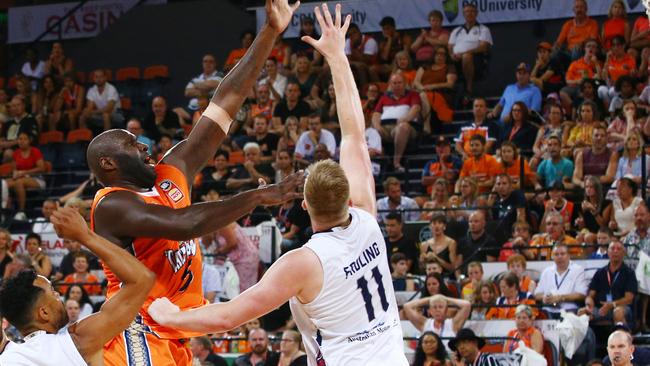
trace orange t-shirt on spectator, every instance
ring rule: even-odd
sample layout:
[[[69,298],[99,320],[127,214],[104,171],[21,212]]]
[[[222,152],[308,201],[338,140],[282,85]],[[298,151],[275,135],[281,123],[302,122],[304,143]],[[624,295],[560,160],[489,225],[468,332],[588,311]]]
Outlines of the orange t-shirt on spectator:
[[[597,22],[594,19],[589,18],[581,25],[576,25],[575,20],[573,19],[567,20],[564,24],[558,37],[556,42],[560,44],[566,42],[569,49],[582,45],[587,39],[599,39],[599,27]]]
[[[235,49],[230,52],[224,66],[231,66],[236,64],[245,54],[247,50],[248,49],[242,48],[238,48],[240,49]]]
[[[609,76],[614,83],[622,76],[627,75],[631,75],[632,71],[636,69],[636,62],[633,57],[626,53],[621,59],[616,59],[610,56],[607,66],[607,72]]]
[[[520,170],[521,158],[518,158],[511,166],[507,166],[500,164],[501,168],[500,172],[504,173],[508,175],[517,182],[519,182],[520,174]],[[520,187],[531,184],[532,180],[536,173],[532,171],[528,162],[524,158],[524,178],[525,180],[524,185],[520,184]]]
[[[499,174],[501,166],[497,160],[491,155],[485,154],[477,161],[473,156],[464,161],[463,166],[460,173],[460,177],[470,176],[475,178],[478,182],[482,182]],[[482,193],[488,192],[490,188],[484,187],[479,187],[479,191]]]
[[[646,31],[650,30],[650,21],[646,15],[645,14],[641,16],[635,21],[635,22],[633,26],[633,31],[636,31],[636,33],[642,33]],[[648,35],[647,39],[650,39],[650,35]]]
[[[87,274],[85,280],[78,279],[74,273],[68,275],[64,278],[63,283],[68,284],[79,283],[99,283],[99,279],[95,276],[91,274]],[[98,284],[96,285],[84,284],[83,287],[89,295],[101,295],[101,286]],[[66,294],[68,286],[61,285],[59,288],[59,292],[62,294]]]
[[[596,73],[596,65],[593,63],[586,63],[584,57],[579,58],[571,63],[567,71],[566,76],[566,81],[579,81],[585,78],[593,78]]]
[[[603,27],[603,34],[604,38],[602,41],[603,46],[605,50],[609,50],[611,47],[612,39],[617,36],[625,37],[625,27],[627,23],[626,19],[620,18],[612,18],[604,22]]]

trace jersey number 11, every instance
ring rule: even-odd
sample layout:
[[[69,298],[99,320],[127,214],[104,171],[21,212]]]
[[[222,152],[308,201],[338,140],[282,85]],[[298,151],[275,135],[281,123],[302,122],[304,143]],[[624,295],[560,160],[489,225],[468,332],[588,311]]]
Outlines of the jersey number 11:
[[[365,277],[361,276],[357,281],[358,287],[361,291],[365,305],[369,322],[375,319],[374,308],[372,302],[372,295],[369,291],[368,286],[368,282]],[[383,311],[387,310],[389,306],[386,296],[385,291],[382,280],[382,275],[379,270],[377,266],[372,269],[372,276],[377,284],[378,288],[377,288],[379,295]]]

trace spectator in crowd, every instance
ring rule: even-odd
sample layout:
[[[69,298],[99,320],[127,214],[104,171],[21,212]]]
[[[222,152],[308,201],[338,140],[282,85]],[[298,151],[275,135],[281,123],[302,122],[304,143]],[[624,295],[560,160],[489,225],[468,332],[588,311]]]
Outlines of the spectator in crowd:
[[[6,90],[0,88],[0,122],[4,123],[7,120],[9,112],[9,95],[8,95]]]
[[[312,113],[310,106],[300,98],[300,85],[292,81],[288,81],[284,97],[276,104],[273,113],[273,125],[278,126],[283,125],[289,116],[294,116],[298,118],[300,122],[299,125],[301,129],[306,129],[307,127],[308,116]]]
[[[578,98],[580,90],[580,85],[583,79],[599,79],[602,74],[602,63],[597,59],[598,47],[598,43],[595,38],[584,41],[584,55],[578,58],[570,64],[565,76],[565,81],[567,85],[559,91],[563,107],[566,111],[571,110],[572,102]],[[576,0],[576,4],[581,3],[587,4],[585,0]],[[596,22],[592,21],[597,25]]]
[[[302,134],[301,131],[298,118],[291,116],[286,119],[286,121],[284,124],[282,133],[278,142],[278,151],[286,150],[293,156],[299,139]]]
[[[186,86],[184,91],[185,97],[192,98],[190,102],[190,106],[196,106],[197,102],[196,98],[202,95],[211,95],[215,89],[216,89],[223,78],[223,74],[217,70],[216,59],[213,54],[205,54],[202,59],[202,73],[190,80]]]
[[[307,211],[302,208],[301,204],[301,200],[295,200],[292,202],[288,202],[286,207],[285,228],[282,239],[282,245],[284,249],[293,249],[302,246],[302,244],[307,242],[311,235],[311,226],[310,217]]]
[[[151,139],[143,134],[144,130],[140,121],[136,117],[132,117],[127,123],[126,129],[137,137],[135,140],[148,146],[148,153],[152,154],[154,150],[155,142]]]
[[[493,236],[486,231],[486,213],[482,210],[476,210],[469,217],[468,226],[469,228],[466,236],[460,239],[458,244],[459,254],[458,263],[465,263],[469,261],[492,262],[496,261],[499,253],[499,248]]]
[[[275,134],[269,132],[270,122],[265,116],[260,115],[253,118],[253,135],[246,138],[246,142],[256,142],[260,147],[262,155],[261,160],[264,161],[271,161],[275,159],[279,137]]]
[[[576,120],[576,125],[570,129],[564,145],[572,150],[574,156],[584,148],[592,144],[593,130],[594,126],[598,124],[599,118],[597,114],[597,107],[592,101],[584,101],[580,106],[578,110],[578,116]]]
[[[442,46],[446,47],[449,40],[449,31],[442,27],[443,21],[443,14],[438,10],[433,10],[429,12],[428,17],[430,29],[426,30],[422,29],[420,33],[411,46],[411,52],[415,55],[415,59],[418,63],[425,62],[430,62],[434,60],[434,53],[438,46]]]
[[[265,84],[268,86],[271,93],[271,99],[276,103],[280,101],[284,96],[288,81],[287,77],[283,75],[278,72],[278,63],[276,59],[271,57],[266,60],[265,64],[264,69],[266,76],[259,81],[260,84]],[[309,94],[303,94],[301,89],[301,94],[305,96]],[[300,86],[298,82],[295,83]]]
[[[453,277],[455,274],[456,268],[459,264],[458,257],[458,249],[456,241],[445,234],[447,222],[446,216],[441,213],[435,213],[431,219],[430,225],[431,229],[432,237],[420,244],[420,258],[422,262],[432,259],[436,260],[443,268],[445,275]]]
[[[318,143],[314,149],[314,162],[322,161],[323,160],[332,159],[333,157],[327,146],[323,143]]]
[[[573,19],[567,20],[563,25],[561,31],[554,44],[554,48],[556,52],[561,51],[571,60],[575,60],[581,57],[582,51],[581,47],[587,40],[597,40],[599,37],[599,27],[596,21],[588,16],[588,5],[586,0],[575,0],[573,10],[575,15]]]
[[[607,130],[607,146],[614,151],[617,151],[623,148],[626,137],[631,133],[645,133],[644,129],[646,120],[646,118],[639,118],[637,104],[633,99],[623,101],[622,108],[617,110],[616,117],[611,122]]]
[[[269,349],[268,341],[269,342],[267,334],[265,330],[261,328],[257,328],[250,330],[248,338],[251,348],[251,352],[245,354],[235,359],[234,366],[277,366],[280,357],[278,353]]]
[[[91,270],[95,270],[102,269],[95,255],[83,248],[82,250],[81,243],[71,240],[63,239],[63,243],[68,252],[66,254],[63,258],[54,276],[54,281],[62,280],[69,275],[73,274],[75,270],[74,265],[76,256],[80,253],[84,254]]]
[[[218,296],[224,292],[222,285],[221,274],[217,268],[211,264],[204,262],[202,264],[202,286],[204,297],[210,303],[220,302]]]
[[[450,34],[448,45],[452,59],[461,68],[465,81],[466,91],[470,96],[474,91],[473,85],[475,76],[482,73],[486,63],[490,48],[493,43],[491,34],[489,28],[477,22],[478,9],[475,3],[467,2],[463,2],[463,14],[465,21],[463,25],[456,28]]]
[[[474,291],[472,304],[473,308],[470,317],[471,320],[486,320],[487,313],[496,300],[497,296],[495,285],[490,281],[484,280],[479,282]]]
[[[527,150],[534,145],[537,133],[537,127],[532,125],[530,121],[531,116],[530,111],[524,102],[518,101],[513,104],[510,114],[509,122],[505,124],[503,130],[503,134],[501,138],[502,143],[509,141],[515,144],[520,149]]]
[[[117,126],[120,126],[124,119],[119,109],[121,108],[120,99],[117,89],[111,84],[107,82],[105,70],[99,69],[93,72],[94,84],[88,91],[86,98],[87,101],[86,106],[80,118],[79,123],[81,128],[87,128],[90,122],[96,121],[101,121],[104,132],[105,131]]]
[[[224,71],[227,72],[234,67],[245,54],[248,49],[252,44],[254,40],[255,36],[254,32],[250,30],[246,30],[241,33],[240,38],[241,44],[241,48],[233,49],[229,54],[224,64]]]
[[[484,196],[479,196],[479,189],[476,180],[472,177],[463,177],[459,179],[459,195],[455,195],[450,198],[450,204],[452,208],[467,208],[464,210],[453,210],[447,213],[447,215],[459,222],[466,222],[469,218],[470,214],[479,208],[485,209],[487,206],[487,201]]]
[[[455,84],[457,77],[455,66],[450,61],[447,47],[443,46],[438,46],[435,51],[433,63],[424,65],[418,68],[413,83],[414,89],[420,92],[420,96],[422,101],[423,116],[427,121],[434,117],[433,121],[448,123],[452,121],[453,117],[453,111],[450,106],[451,102],[451,92]]]
[[[411,366],[452,366],[452,364],[447,353],[447,351],[439,335],[438,335],[432,331],[426,331],[420,336],[415,352],[414,360]]]
[[[515,317],[516,327],[507,333],[508,340],[504,343],[503,350],[504,353],[511,353],[519,347],[519,341],[523,342],[527,347],[532,349],[541,355],[543,354],[544,340],[542,333],[534,324],[535,317],[532,309],[529,305],[517,305],[515,312]]]
[[[576,218],[578,209],[575,207],[574,203],[566,199],[564,193],[564,188],[562,184],[557,181],[548,191],[548,200],[544,201],[543,205],[544,207],[544,212],[540,224],[539,231],[545,231],[545,218],[550,213],[558,213],[563,217],[564,227],[565,231],[571,231],[572,227],[572,224]]]
[[[415,77],[417,71],[414,69],[410,54],[404,50],[396,53],[391,65],[391,73],[399,73],[403,75],[408,86],[412,86],[414,81]],[[445,52],[447,51],[445,48]]]
[[[569,250],[565,243],[559,243],[552,248],[552,259],[554,264],[544,269],[540,276],[539,282],[534,292],[536,300],[541,302],[546,305],[543,309],[551,319],[560,319],[560,311],[563,310],[575,313],[578,309],[578,304],[582,303],[587,293],[588,285],[588,281],[583,267],[570,260]]]
[[[89,295],[97,295],[101,294],[101,287],[99,283],[99,279],[94,275],[89,272],[89,266],[88,259],[83,252],[79,252],[74,255],[73,267],[75,271],[68,275],[63,279],[63,283],[70,284],[74,283],[77,284],[82,284],[84,288]],[[67,293],[67,286],[60,286],[60,293]]]
[[[347,38],[345,46],[345,51],[356,79],[358,85],[366,85],[369,80],[369,67],[378,61],[379,48],[375,39],[369,35],[362,34],[357,24],[350,23],[347,33]]]
[[[565,232],[564,218],[561,213],[554,211],[550,211],[545,216],[544,220],[545,228],[545,232],[534,235],[534,236],[530,244],[532,246],[545,246],[545,248],[533,249],[535,257],[539,260],[547,260],[551,259],[551,248],[559,243],[571,246],[568,253],[575,258],[582,256],[582,249],[576,246],[577,242],[576,240]]]
[[[401,292],[405,291],[410,292],[417,290],[415,282],[413,278],[409,278],[408,273],[408,262],[406,256],[402,253],[398,252],[391,255],[390,260],[391,273],[392,283],[395,292]]]
[[[388,213],[394,211],[399,212],[402,216],[403,221],[417,221],[420,215],[419,211],[419,207],[415,200],[404,195],[402,195],[401,184],[400,180],[394,177],[389,177],[384,180],[383,184],[384,192],[386,196],[377,200],[378,221],[384,222]],[[400,212],[403,210],[407,210],[408,211]]]
[[[32,260],[29,254],[25,253],[15,254],[14,253],[12,262],[7,265],[3,277],[3,282],[15,277],[20,273],[26,270],[33,270]]]
[[[38,59],[38,55],[37,51],[33,48],[28,48],[25,52],[25,58],[26,60],[21,69],[21,74],[26,77],[31,81],[32,90],[36,91],[39,83],[45,74],[44,70],[45,66],[45,62]]]
[[[18,135],[21,133],[26,133],[29,137],[31,141],[37,142],[39,131],[37,121],[31,114],[26,111],[25,101],[22,97],[16,96],[11,99],[9,104],[11,119],[4,123],[2,127],[2,132],[0,138],[0,148],[4,149],[4,159],[5,163],[13,153],[12,149],[18,145]]]
[[[62,44],[59,42],[53,42],[50,55],[44,66],[43,71],[44,75],[45,74],[53,75],[55,78],[60,79],[67,73],[72,72],[74,65],[73,60],[65,56]]]
[[[302,340],[300,333],[293,330],[287,330],[282,333],[280,341],[280,356],[278,366],[307,366],[307,356],[301,349]]]
[[[406,256],[408,273],[419,273],[419,252],[418,247],[413,239],[406,237],[403,232],[403,227],[402,216],[396,212],[389,212],[384,221],[384,226],[386,234],[387,257],[391,257],[394,253],[402,253]]]
[[[535,255],[529,247],[532,236],[531,227],[526,221],[516,221],[512,227],[512,238],[502,246],[499,256],[498,261],[505,262],[515,254],[519,254],[525,257],[526,259],[531,260],[535,259]]]
[[[420,220],[427,221],[431,219],[435,214],[447,211],[448,208],[451,208],[451,204],[449,198],[450,187],[448,181],[444,178],[437,178],[432,186],[432,191],[430,195],[430,199],[421,206],[423,210],[420,216]]]
[[[482,267],[481,262],[475,261],[471,261],[467,266],[467,276],[469,280],[462,288],[460,297],[468,301],[473,302],[475,293],[483,279],[484,272]]]
[[[63,77],[63,86],[61,89],[60,93],[62,100],[62,117],[67,126],[71,130],[78,128],[78,120],[82,112],[85,99],[86,91],[85,87],[78,83],[74,75],[70,73],[66,73]]]
[[[550,57],[553,48],[551,44],[545,41],[541,41],[537,46],[537,56],[530,75],[530,81],[541,90],[543,96],[545,97],[553,93],[559,93],[560,89],[564,86],[563,68],[560,62],[555,58]]]
[[[617,81],[623,76],[636,76],[637,68],[636,62],[634,58],[626,52],[625,48],[626,42],[623,36],[615,36],[611,42],[612,49],[607,53],[607,57],[602,72],[602,79],[606,84],[599,87],[598,92],[599,98],[607,104],[618,94],[617,91],[621,89],[616,87]]]
[[[542,97],[540,89],[530,81],[531,70],[528,64],[521,62],[516,69],[516,76],[517,82],[513,84],[508,85],[504,91],[499,101],[492,111],[488,115],[489,118],[498,118],[503,122],[511,122],[514,116],[511,112],[516,102],[521,102],[530,110],[541,111]]]
[[[395,19],[391,16],[384,16],[379,23],[382,31],[382,38],[378,46],[378,62],[370,67],[370,78],[374,82],[384,81],[393,71],[392,63],[397,53],[401,51],[409,52],[412,43],[412,39],[407,33],[401,34],[396,30],[396,26]]]
[[[421,124],[419,118],[421,107],[420,97],[416,91],[406,89],[404,76],[400,74],[393,74],[390,78],[389,83],[391,91],[381,96],[372,116],[372,125],[380,134],[383,140],[393,142],[395,147],[395,152],[393,158],[393,165],[396,171],[403,172],[405,171],[401,163],[402,157],[409,141],[415,138],[418,130],[421,130]]]
[[[67,314],[68,324],[69,325],[71,325],[80,320],[80,313],[81,309],[79,301],[78,301],[74,299],[67,299],[65,302],[65,309]]]
[[[596,238],[596,243],[598,246],[596,251],[590,255],[590,259],[608,259],[607,249],[610,242],[612,241],[613,235],[612,231],[608,228],[603,226],[598,230]]]
[[[295,172],[295,166],[294,162],[293,157],[287,150],[279,150],[276,155],[275,161],[273,166],[275,170],[275,174],[274,181],[279,182]]]
[[[85,318],[93,313],[93,305],[88,294],[83,286],[75,284],[73,285],[67,286],[67,289],[65,293],[64,300],[72,299],[77,301],[80,305],[80,311],[79,318]]]
[[[226,180],[226,188],[230,190],[236,190],[240,191],[257,188],[260,179],[264,179],[264,182],[271,183],[275,173],[270,163],[261,161],[261,150],[258,144],[254,142],[248,142],[243,148],[245,159],[244,164],[240,167],[236,168],[231,177]]]
[[[251,104],[246,120],[246,125],[247,127],[252,123],[254,118],[258,116],[263,116],[270,120],[272,119],[275,102],[271,99],[270,94],[271,94],[269,85],[264,83],[257,83],[255,93],[255,102]],[[282,124],[276,125],[271,126],[271,131],[277,133],[282,131]]]
[[[449,338],[455,336],[463,326],[470,315],[471,309],[471,303],[465,300],[452,298],[440,294],[430,297],[413,300],[404,304],[404,313],[407,319],[421,332],[431,331],[442,337]],[[447,311],[450,304],[459,308],[454,317],[449,317]],[[420,309],[427,305],[429,306],[428,311],[429,317],[425,316]],[[449,344],[448,340],[443,343]]]
[[[564,114],[562,108],[559,104],[553,103],[549,106],[547,117],[544,124],[539,129],[533,148],[534,156],[531,160],[539,161],[543,158],[547,157],[547,141],[550,136],[554,135],[561,138],[565,135],[565,131],[567,128],[567,123],[564,123]]]
[[[507,270],[515,274],[519,279],[519,287],[521,291],[529,293],[534,293],[536,286],[535,280],[532,280],[530,276],[526,275],[526,259],[523,255],[519,254],[514,254],[507,259]]]
[[[606,127],[602,124],[596,124],[592,130],[592,139],[591,147],[587,147],[576,153],[572,181],[575,186],[582,188],[586,188],[585,176],[593,176],[598,177],[600,184],[609,184],[613,182],[616,171],[618,159],[618,154],[607,147],[607,136]]]
[[[213,352],[213,344],[208,336],[199,336],[191,339],[189,343],[194,359],[199,361],[201,365],[208,366],[226,366],[228,365],[225,359],[218,355]]]
[[[512,231],[512,227],[516,221],[526,221],[526,212],[527,206],[526,199],[523,192],[519,189],[515,190],[513,186],[512,179],[508,174],[502,173],[497,176],[493,191],[487,204],[492,207],[492,217],[498,223],[495,230],[497,243],[501,244],[505,243],[509,235]]]
[[[14,192],[17,202],[17,212],[14,217],[17,220],[27,220],[25,212],[26,202],[26,190],[35,188],[38,189],[43,189],[47,186],[41,174],[45,172],[45,163],[41,151],[37,148],[31,146],[31,140],[29,135],[23,131],[18,134],[18,147],[13,153],[13,158],[12,162],[13,166],[12,178],[6,180],[7,187]]]
[[[491,153],[494,148],[498,146],[498,140],[501,135],[500,128],[492,121],[488,119],[487,101],[482,97],[474,98],[472,111],[473,115],[473,120],[468,122],[461,127],[459,135],[455,140],[455,150],[462,156],[463,160],[467,160],[471,154],[470,141],[473,135],[482,135],[486,141],[486,152]]]
[[[618,161],[616,172],[615,179],[619,180],[624,177],[630,177],[637,185],[641,183],[642,168],[641,161],[641,154],[645,152],[647,162],[650,156],[643,150],[644,140],[638,132],[630,132],[626,138],[624,147],[621,155]],[[646,165],[647,172],[650,172],[650,165]]]
[[[617,181],[616,192],[616,196],[602,214],[608,224],[608,227],[613,231],[615,236],[622,237],[626,235],[634,229],[634,212],[638,206],[643,203],[643,199],[637,196],[638,186],[636,182],[631,178],[627,177],[623,177]]]
[[[456,365],[490,366],[498,366],[499,364],[493,356],[487,353],[480,352],[480,350],[485,345],[485,341],[481,338],[476,336],[474,332],[468,328],[463,328],[458,333],[449,343],[449,348],[455,352],[455,357]]]
[[[298,55],[306,55],[310,61],[313,67],[320,67],[322,63],[323,58],[321,54],[307,43],[300,40],[304,36],[309,36],[315,39],[319,39],[320,35],[315,27],[313,18],[307,16],[300,18],[300,29],[298,37],[290,44],[292,52],[290,65],[296,65],[296,60]]]
[[[297,56],[294,69],[292,71],[289,75],[289,79],[297,83],[300,87],[301,96],[308,97],[312,92],[314,85],[318,88],[317,84],[318,76],[311,68],[311,63],[308,57],[305,54]],[[285,77],[285,85],[287,80]]]
[[[561,142],[560,138],[552,134],[547,140],[547,146],[548,158],[543,159],[537,168],[537,174],[540,181],[545,188],[551,188],[556,182],[560,182],[567,188],[571,187],[570,186],[571,179],[573,175],[574,165],[572,161],[566,158],[561,156]]]
[[[52,131],[56,130],[61,119],[61,113],[63,101],[60,95],[59,86],[53,77],[47,74],[39,83],[39,87],[36,94],[34,109],[36,114],[36,119],[41,131],[45,130]]]
[[[519,279],[516,274],[512,272],[508,272],[502,277],[498,281],[501,296],[496,299],[495,307],[489,309],[485,319],[515,319],[516,308],[511,306],[521,304],[530,305],[534,305],[534,299],[532,294],[520,290]],[[507,307],[498,307],[501,305],[510,305]],[[536,315],[537,311],[532,312]]]
[[[12,239],[11,235],[9,231],[5,229],[0,229],[0,282],[4,275],[6,267],[12,262],[14,255],[12,252]]]
[[[365,95],[362,96],[362,106],[364,114],[364,117],[367,122],[372,120],[372,115],[381,96],[380,88],[379,88],[378,84],[370,83],[367,88]]]
[[[528,162],[524,157],[519,154],[519,148],[511,141],[504,141],[499,152],[499,157],[501,168],[501,173],[509,176],[511,180],[513,189],[518,190],[531,185],[537,185],[537,175],[532,171]],[[523,183],[521,180],[523,175]],[[522,164],[523,166],[523,173],[522,170]]]
[[[455,297],[451,292],[445,283],[442,274],[442,267],[434,260],[428,260],[424,263],[431,268],[430,264],[435,264],[436,270],[431,272],[426,275],[424,282],[425,286],[420,290],[420,298],[429,297],[437,294],[441,294],[445,296],[451,297]],[[426,314],[425,308],[423,309],[423,313]],[[438,273],[438,269],[440,270]],[[427,305],[426,309],[428,309]]]
[[[576,120],[583,117],[580,114],[582,105],[586,102],[592,102],[592,119],[598,120],[600,116],[607,116],[607,108],[598,96],[597,91],[598,85],[601,81],[590,78],[583,78],[579,85],[579,91],[578,98],[573,100],[572,109],[568,110],[570,111],[569,117],[572,116]]]
[[[633,25],[631,34],[630,39],[630,48],[638,53],[642,51],[645,48],[650,46],[650,22],[647,16],[640,14],[636,20]]]
[[[480,193],[485,193],[491,190],[494,184],[496,175],[500,172],[500,165],[496,159],[491,155],[487,154],[486,149],[486,139],[481,135],[473,135],[470,139],[470,143],[471,157],[464,161],[460,174],[460,177],[471,177],[476,179]],[[455,191],[459,192],[459,184],[457,184]]]
[[[308,130],[302,133],[297,141],[294,156],[297,161],[304,165],[309,165],[314,159],[314,153],[317,145],[323,143],[326,147],[332,157],[336,152],[336,140],[334,134],[328,130],[322,128],[322,123],[320,115],[314,114],[309,117]]]
[[[634,229],[632,230],[621,240],[623,244],[627,249],[627,254],[628,258],[638,258],[640,251],[648,255],[650,252],[650,211],[645,203],[641,203],[634,211]],[[641,305],[642,305],[641,318],[641,326],[643,330],[647,330],[647,323],[646,316],[649,299],[648,294],[644,293],[640,293]]]
[[[608,19],[603,24],[601,35],[601,42],[602,40],[604,50],[608,51],[613,47],[614,39],[617,37],[622,37],[624,45],[630,43],[631,33],[631,27],[627,20],[627,13],[625,4],[623,0],[613,0],[610,5],[608,12]]]
[[[462,167],[462,161],[459,157],[452,153],[449,141],[443,136],[439,136],[436,140],[435,148],[436,154],[433,159],[428,161],[424,167],[422,174],[421,183],[426,189],[427,194],[430,195],[433,193],[433,185],[438,179],[442,178],[449,182],[455,182]]]
[[[578,311],[578,315],[588,314],[592,320],[606,319],[611,320],[616,323],[632,324],[633,319],[632,310],[632,304],[637,293],[638,285],[634,270],[625,265],[623,261],[625,254],[625,248],[619,240],[613,240],[608,247],[609,264],[597,270],[590,282],[588,295],[585,300],[585,307]]]
[[[275,38],[274,46],[271,51],[271,56],[276,58],[278,62],[279,67],[283,70],[289,70],[291,65],[292,51],[290,45],[286,42],[282,36]]]
[[[152,100],[151,111],[144,120],[143,126],[146,136],[156,141],[160,141],[163,135],[168,135],[173,138],[182,138],[183,134],[182,127],[185,123],[180,114],[168,109],[167,103],[165,98],[161,96],[157,96]]]

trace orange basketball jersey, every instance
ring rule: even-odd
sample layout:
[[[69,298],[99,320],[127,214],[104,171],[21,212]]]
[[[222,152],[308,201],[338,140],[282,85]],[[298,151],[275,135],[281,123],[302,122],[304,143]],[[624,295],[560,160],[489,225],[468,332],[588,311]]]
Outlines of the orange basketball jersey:
[[[131,248],[135,257],[156,274],[157,280],[140,312],[146,326],[159,337],[165,339],[177,339],[186,338],[202,335],[202,333],[180,331],[157,324],[147,313],[147,308],[154,299],[161,297],[167,297],[182,310],[199,307],[207,303],[203,296],[202,287],[202,258],[199,245],[197,240],[177,241],[160,238],[147,238],[139,237],[134,239]],[[155,186],[152,190],[145,192],[134,192],[148,204],[161,205],[177,209],[191,205],[190,194],[185,176],[176,168],[170,165],[158,164],[155,168],[157,175]],[[94,213],[103,198],[113,192],[128,189],[117,187],[110,187],[99,190],[96,194],[91,209],[91,228],[95,231]],[[120,281],[104,264],[104,269],[108,282],[107,298],[111,297],[119,290]]]

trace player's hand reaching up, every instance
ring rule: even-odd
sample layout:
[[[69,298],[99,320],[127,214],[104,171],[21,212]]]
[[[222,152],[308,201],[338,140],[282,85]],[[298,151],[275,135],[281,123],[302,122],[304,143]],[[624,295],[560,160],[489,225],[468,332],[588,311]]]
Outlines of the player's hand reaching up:
[[[322,15],[319,7],[314,7],[314,12],[318,21],[321,31],[321,36],[318,41],[309,36],[303,36],[301,39],[313,47],[327,58],[331,58],[337,56],[345,56],[344,47],[345,49],[345,39],[347,31],[351,21],[351,16],[347,14],[344,24],[341,26],[341,5],[336,3],[335,10],[335,19],[333,20],[327,5],[322,3]]]
[[[161,297],[163,298],[158,298],[152,302],[147,310],[149,314],[158,324],[163,325],[169,325],[169,322],[173,315],[179,313],[180,311],[179,307],[174,304],[166,297]]]
[[[300,6],[300,1],[296,1],[293,5],[289,5],[289,0],[266,0],[265,6],[268,24],[279,33],[282,33],[286,28],[292,18],[294,11]]]
[[[260,184],[259,189],[261,193],[261,205],[270,206],[278,205],[291,200],[303,197],[302,190],[304,184],[305,176],[303,171],[299,171],[288,176],[280,182],[276,184],[268,185],[262,180],[260,179]]]
[[[90,230],[86,222],[78,211],[70,207],[65,207],[63,208],[59,208],[52,213],[50,220],[53,225],[56,232],[59,237],[84,243],[86,243],[90,232]]]

